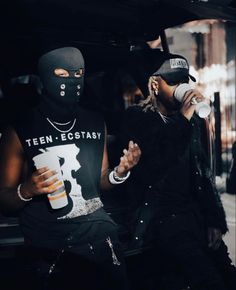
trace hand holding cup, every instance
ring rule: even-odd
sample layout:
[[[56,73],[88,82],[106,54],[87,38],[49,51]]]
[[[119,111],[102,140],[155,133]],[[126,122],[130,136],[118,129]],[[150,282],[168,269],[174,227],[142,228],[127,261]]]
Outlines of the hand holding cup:
[[[178,101],[182,103],[186,103],[187,98],[189,102],[189,106],[190,105],[196,106],[193,108],[198,115],[202,118],[205,118],[210,114],[211,110],[211,109],[208,103],[203,98],[198,91],[193,89],[189,84],[185,83],[178,85],[174,92],[174,96]],[[197,95],[199,94],[200,96]]]
[[[68,204],[68,200],[60,167],[59,159],[54,153],[49,151],[50,152],[44,152],[37,155],[33,158],[35,165],[38,170],[38,174],[41,170],[43,173],[38,177],[42,179],[42,185],[40,186],[44,186],[41,191],[48,193],[48,198],[52,208],[55,209],[62,208]],[[50,169],[44,173],[45,168]]]

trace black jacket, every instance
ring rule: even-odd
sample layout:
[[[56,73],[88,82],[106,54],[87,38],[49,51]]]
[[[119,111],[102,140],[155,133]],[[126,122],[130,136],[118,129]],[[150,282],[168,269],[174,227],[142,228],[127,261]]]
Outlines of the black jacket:
[[[173,214],[195,210],[204,217],[207,227],[213,227],[220,228],[223,234],[227,232],[227,227],[224,210],[208,163],[207,152],[207,138],[205,121],[194,115],[189,122],[182,114],[178,113],[174,115],[165,123],[158,112],[148,111],[144,113],[140,106],[131,106],[126,112],[123,121],[120,138],[125,147],[129,139],[138,143],[142,151],[142,155],[139,163],[133,170],[128,184],[129,188],[128,190],[133,192],[133,202],[131,205],[131,212],[133,215],[129,221],[133,223],[134,237],[138,243],[142,243],[144,235],[149,240],[147,233],[153,218],[160,218],[167,217]]]

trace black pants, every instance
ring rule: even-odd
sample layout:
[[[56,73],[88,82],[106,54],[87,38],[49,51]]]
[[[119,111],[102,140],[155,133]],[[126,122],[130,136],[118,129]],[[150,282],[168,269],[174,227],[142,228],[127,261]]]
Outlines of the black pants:
[[[227,248],[223,241],[219,249],[214,251],[209,249],[207,246],[207,242],[206,235],[203,223],[194,213],[174,215],[158,221],[156,226],[157,232],[156,231],[157,237],[156,247],[164,258],[162,263],[166,265],[164,273],[167,273],[168,269],[176,269],[184,275],[186,283],[194,290],[227,290],[235,289],[236,281],[236,270],[231,261],[228,255]],[[165,280],[171,284],[166,288],[169,290],[175,290],[179,289],[176,283],[170,283],[170,280]]]
[[[78,290],[127,290],[128,286],[126,272],[126,268],[120,244],[117,235],[115,226],[107,222],[96,222],[89,225],[85,225],[69,237],[70,242],[66,248],[62,250],[31,249],[32,268],[36,274],[31,282],[34,284],[34,290],[65,290],[74,287]],[[82,233],[87,235],[80,239],[84,241],[82,245],[78,245],[78,240]]]

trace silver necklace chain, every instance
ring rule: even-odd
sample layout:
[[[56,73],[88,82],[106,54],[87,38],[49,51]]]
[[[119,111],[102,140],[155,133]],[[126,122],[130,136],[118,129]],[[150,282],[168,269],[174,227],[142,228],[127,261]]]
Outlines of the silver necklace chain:
[[[168,123],[171,118],[163,115],[160,111],[157,111],[160,116],[164,122],[164,123]]]
[[[66,133],[73,129],[73,126],[74,128],[76,122],[76,118],[72,121],[72,120],[68,122],[64,123],[59,123],[54,121],[54,122],[52,121],[48,118],[45,119],[58,131],[62,133]],[[59,129],[56,125],[59,125],[64,126],[70,124],[71,122],[72,122],[72,123],[71,127],[67,130],[63,130]]]

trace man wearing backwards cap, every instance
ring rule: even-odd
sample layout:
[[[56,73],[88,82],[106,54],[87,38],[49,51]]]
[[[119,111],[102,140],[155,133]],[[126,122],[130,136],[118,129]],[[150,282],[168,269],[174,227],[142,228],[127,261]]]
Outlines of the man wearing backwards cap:
[[[116,184],[120,184],[128,178],[129,172],[138,162],[141,154],[138,145],[130,141],[128,148],[123,150],[123,155],[113,171],[108,170],[108,159],[106,145],[106,129],[103,118],[99,113],[82,107],[80,101],[83,94],[84,80],[84,60],[80,51],[73,47],[63,47],[48,52],[41,57],[38,64],[39,75],[43,85],[43,93],[40,104],[2,134],[0,148],[1,152],[0,169],[0,207],[5,212],[18,211],[26,245],[38,264],[36,270],[40,277],[44,275],[48,278],[47,290],[56,289],[68,289],[68,285],[75,285],[76,289],[91,290],[126,290],[127,286],[125,267],[117,235],[117,227],[105,211],[100,196],[100,189],[107,190]],[[58,180],[58,171],[60,171],[65,185],[63,192],[68,197],[68,204],[60,208],[53,209],[49,203],[47,195],[53,193],[61,184]],[[36,169],[33,162],[34,157],[42,152],[51,153],[58,159],[60,169],[50,168],[52,161],[48,160],[48,166]],[[36,281],[29,289],[42,289]],[[29,282],[31,277],[28,273],[24,279],[24,285]],[[56,280],[49,278],[62,269]],[[50,199],[56,201],[58,197],[54,196]],[[61,279],[65,275],[68,280]]]
[[[181,270],[190,289],[199,290],[220,290],[231,289],[235,288],[236,271],[227,253],[227,248],[221,238],[228,230],[225,217],[225,213],[211,173],[209,168],[205,150],[207,142],[206,137],[205,120],[198,117],[194,112],[196,106],[193,97],[198,102],[204,99],[200,92],[194,89],[186,91],[182,104],[174,98],[174,91],[181,83],[188,83],[190,79],[196,81],[194,77],[189,74],[189,65],[186,59],[179,55],[167,54],[158,67],[154,68],[149,77],[149,95],[147,99],[134,106],[127,109],[124,119],[121,133],[122,141],[126,142],[131,139],[138,143],[142,151],[142,156],[129,181],[133,187],[135,196],[143,196],[140,200],[144,201],[140,206],[139,211],[140,215],[137,220],[136,230],[139,235],[139,243],[143,234],[143,242],[153,239],[155,247],[159,252],[164,253],[163,264],[166,264],[166,274],[170,266],[176,265]],[[172,284],[170,279],[165,279],[170,284],[164,289],[172,290],[183,289],[175,280]],[[152,237],[145,234],[145,224],[152,228]],[[141,225],[139,220],[144,220]]]

